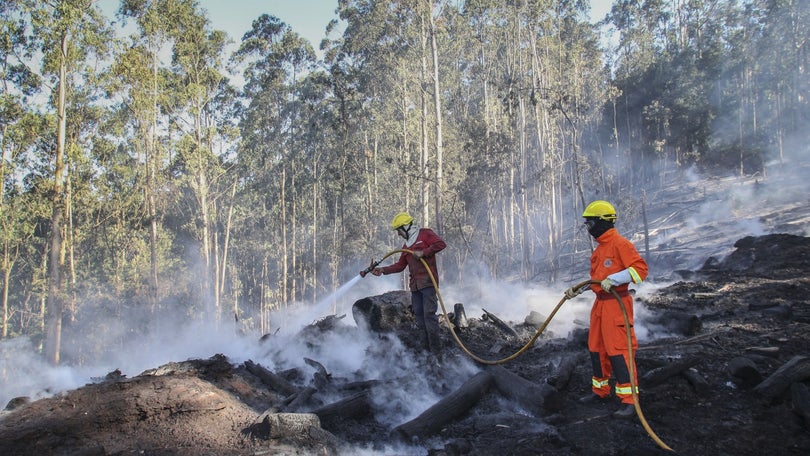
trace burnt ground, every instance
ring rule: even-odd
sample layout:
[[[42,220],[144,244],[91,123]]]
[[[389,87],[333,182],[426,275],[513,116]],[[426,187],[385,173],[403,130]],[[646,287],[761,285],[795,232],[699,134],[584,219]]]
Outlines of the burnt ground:
[[[540,411],[533,414],[494,388],[486,389],[471,405],[430,435],[404,442],[391,424],[380,419],[377,410],[395,383],[373,378],[330,378],[329,368],[312,361],[315,376],[298,371],[266,372],[252,362],[233,363],[224,356],[168,364],[128,379],[114,371],[81,388],[36,401],[15,399],[0,416],[0,455],[101,455],[404,454],[491,455],[495,454],[582,455],[646,455],[667,454],[645,430],[638,418],[623,420],[610,416],[618,402],[582,405],[576,399],[589,392],[590,369],[585,357],[587,331],[584,327],[562,336],[543,337],[517,358],[501,366],[531,382],[555,388]],[[709,258],[699,271],[680,271],[681,280],[640,299],[650,311],[649,324],[664,328],[669,336],[641,345],[637,354],[643,415],[654,434],[678,454],[745,455],[810,455],[810,417],[801,415],[799,403],[810,382],[810,323],[810,238],[783,234],[740,239],[726,259]],[[471,351],[495,360],[514,353],[536,330],[525,322],[508,323],[518,334],[510,337],[490,321],[468,315],[469,327],[459,330],[459,336]],[[449,381],[447,366],[459,363],[464,356],[447,334],[449,349],[440,366],[424,365],[439,396],[452,394],[460,381]],[[348,397],[364,389],[377,398],[356,408],[344,403],[345,416],[327,414],[327,391]],[[322,421],[283,428],[264,419],[275,412],[306,412],[319,410]],[[358,331],[335,320],[325,320],[305,330],[311,333]],[[787,364],[803,366],[784,382],[771,382],[774,373]],[[391,332],[402,338],[408,330]],[[312,337],[313,345],[324,337]],[[568,373],[561,366],[574,366]]]

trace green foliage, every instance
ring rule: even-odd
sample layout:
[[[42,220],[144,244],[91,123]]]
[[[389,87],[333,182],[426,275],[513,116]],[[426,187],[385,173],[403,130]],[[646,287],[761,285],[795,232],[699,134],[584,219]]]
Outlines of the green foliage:
[[[36,301],[47,293],[46,264],[53,197],[53,158],[56,148],[58,63],[67,56],[66,153],[71,213],[64,228],[77,286],[69,291],[94,297],[90,305],[76,304],[77,319],[96,311],[130,316],[147,307],[151,319],[171,310],[201,318],[229,318],[232,310],[262,328],[267,310],[312,301],[338,286],[363,263],[399,245],[385,225],[391,214],[406,209],[442,234],[451,246],[442,256],[447,277],[460,278],[480,261],[494,275],[553,280],[560,256],[575,249],[570,234],[585,198],[616,198],[630,218],[639,216],[639,202],[618,197],[652,190],[662,172],[692,165],[715,172],[756,173],[767,160],[784,158],[784,143],[806,141],[810,7],[804,2],[714,2],[616,1],[603,25],[586,22],[587,1],[340,1],[337,14],[345,26],[341,35],[323,40],[321,62],[310,44],[277,17],[265,14],[255,19],[231,56],[225,55],[228,36],[212,27],[198,0],[122,0],[118,16],[136,26],[125,45],[113,39],[112,24],[87,0],[3,2],[0,19],[0,137],[2,148],[2,239],[10,271],[11,335],[38,332]],[[231,86],[228,70],[241,72],[242,87]],[[438,71],[434,72],[431,37],[436,39]],[[598,40],[604,30],[613,30],[615,40]],[[86,329],[78,321],[69,331]]]

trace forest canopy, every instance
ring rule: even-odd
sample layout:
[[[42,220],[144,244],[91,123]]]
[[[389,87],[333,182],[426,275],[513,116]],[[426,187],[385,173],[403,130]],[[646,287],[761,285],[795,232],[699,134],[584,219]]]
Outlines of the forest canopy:
[[[238,320],[258,333],[267,333],[271,311],[317,300],[357,274],[370,258],[398,247],[387,225],[393,214],[404,210],[439,233],[451,247],[442,255],[443,280],[452,281],[473,264],[497,278],[554,282],[564,255],[582,249],[574,235],[583,206],[591,199],[611,199],[630,227],[642,217],[645,198],[669,176],[689,171],[746,176],[764,173],[766,164],[806,158],[810,116],[810,2],[791,0],[722,0],[706,1],[616,0],[603,22],[588,21],[589,3],[582,0],[390,0],[341,0],[322,43],[310,43],[268,10],[239,38],[214,29],[200,0],[121,0],[115,18],[105,17],[94,0],[7,0],[0,4],[0,124],[2,337],[31,336],[52,362],[59,362],[62,340],[83,337],[85,345],[74,358],[92,357],[107,328],[86,329],[91,314],[102,312],[123,319],[135,334],[166,313],[213,320]]]

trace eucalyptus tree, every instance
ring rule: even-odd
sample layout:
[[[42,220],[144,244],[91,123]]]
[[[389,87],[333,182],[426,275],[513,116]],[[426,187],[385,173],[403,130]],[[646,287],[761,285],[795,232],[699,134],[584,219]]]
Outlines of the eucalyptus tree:
[[[644,123],[642,113],[646,105],[651,105],[657,117],[659,124],[666,123],[667,119],[660,119],[661,114],[671,114],[651,104],[663,97],[659,90],[663,88],[656,79],[666,70],[661,64],[669,60],[669,56],[676,46],[671,40],[669,29],[671,21],[671,12],[663,0],[619,0],[614,3],[606,19],[618,31],[618,41],[610,52],[615,55],[615,67],[611,69],[619,98],[616,102],[618,107],[613,111],[619,119],[613,122],[616,127],[613,133],[616,145],[614,150],[616,166],[625,162],[632,151],[640,151],[646,146],[642,143],[634,140],[643,138]],[[613,175],[618,174],[619,168],[613,168]],[[658,105],[665,104],[662,100]]]
[[[428,4],[422,3],[426,8],[423,13],[427,18],[427,34],[430,44],[431,68],[431,74],[433,94],[433,99],[435,134],[435,186],[434,190],[435,200],[434,207],[435,221],[434,225],[441,230],[443,226],[442,207],[442,195],[444,191],[444,144],[442,99],[443,93],[441,89],[439,52],[437,41],[437,37],[441,32],[437,24],[436,15],[440,18],[443,10],[442,2],[431,0]],[[424,223],[429,223],[427,216]]]
[[[30,147],[34,138],[26,132],[36,132],[31,123],[33,115],[26,106],[26,100],[37,92],[38,80],[29,68],[21,60],[29,48],[23,25],[18,19],[21,14],[21,3],[17,1],[9,1],[0,5],[0,175],[0,236],[3,245],[1,269],[3,282],[2,293],[2,314],[0,322],[0,337],[6,338],[9,332],[9,320],[14,309],[9,309],[9,299],[11,272],[20,250],[24,238],[18,231],[20,227],[16,216],[20,214],[15,210],[9,210],[6,191],[15,187],[17,160],[20,153]]]
[[[584,134],[597,119],[602,101],[601,88],[604,81],[594,30],[585,20],[587,3],[544,0],[507,3],[478,0],[465,3],[460,20],[466,21],[470,36],[458,53],[467,59],[462,71],[461,83],[467,92],[457,95],[469,116],[459,119],[468,139],[465,158],[468,174],[461,184],[470,218],[469,229],[485,233],[490,238],[481,249],[490,249],[484,256],[493,275],[518,272],[525,281],[537,277],[540,267],[554,271],[567,216],[582,192],[579,166],[584,160]],[[481,220],[489,225],[477,227]]]
[[[810,5],[807,1],[792,0],[752,1],[751,6],[742,13],[742,17],[748,20],[747,29],[757,39],[749,48],[751,54],[747,83],[756,87],[756,98],[748,96],[742,130],[748,133],[748,137],[741,141],[747,144],[756,141],[762,149],[775,150],[777,158],[782,162],[795,150],[801,150],[800,144],[806,143],[808,137],[806,124],[810,111],[810,78],[807,71],[810,66]],[[740,173],[745,172],[743,161],[744,157],[740,157]],[[771,138],[767,141],[762,141],[763,137]],[[757,172],[756,168],[747,172]]]
[[[587,21],[588,2],[536,0],[528,2],[521,14],[525,36],[526,55],[521,58],[524,90],[518,93],[524,135],[520,158],[521,170],[519,182],[527,195],[521,195],[521,245],[524,278],[528,280],[543,272],[548,279],[555,280],[563,250],[562,243],[571,242],[563,237],[567,228],[579,222],[577,206],[584,205],[584,194],[596,180],[598,166],[589,167],[589,133],[598,121],[604,101],[605,82],[600,51],[594,27]],[[535,237],[541,240],[537,246],[528,240]]]
[[[123,95],[123,107],[128,115],[127,119],[134,130],[132,137],[133,147],[139,156],[144,168],[145,182],[139,184],[145,195],[146,211],[149,227],[150,270],[148,298],[153,312],[160,297],[160,283],[159,232],[167,233],[161,227],[161,215],[158,211],[163,185],[161,178],[165,173],[167,154],[161,147],[161,135],[166,136],[166,118],[161,116],[160,106],[166,104],[166,98],[170,96],[166,74],[168,70],[161,60],[161,53],[165,51],[170,41],[170,32],[177,25],[173,19],[175,15],[172,10],[176,2],[172,0],[143,1],[139,0],[123,0],[120,6],[119,15],[134,18],[139,32],[131,37],[132,43],[130,47],[116,56],[116,62],[112,72],[114,76],[112,90]]]
[[[512,145],[511,132],[504,109],[504,81],[510,80],[503,75],[505,57],[510,51],[507,42],[509,11],[502,2],[495,0],[474,0],[466,2],[457,15],[449,15],[457,62],[456,80],[448,85],[458,93],[450,99],[449,120],[455,124],[463,143],[456,187],[464,206],[466,217],[459,234],[470,258],[483,260],[494,277],[504,272],[497,266],[504,258],[505,233],[503,211],[511,186],[503,183],[509,181]],[[472,237],[480,241],[473,244]]]
[[[47,252],[41,227],[42,222],[48,218],[46,199],[50,186],[44,183],[48,165],[40,151],[51,148],[53,135],[53,118],[33,109],[34,101],[41,90],[41,79],[28,64],[30,55],[35,49],[35,44],[26,35],[26,29],[29,24],[21,1],[9,1],[0,5],[0,71],[3,80],[0,86],[0,241],[2,245],[2,319],[0,323],[0,339],[16,334],[44,332],[44,308],[37,305],[38,298],[47,296],[47,288],[41,279],[46,274]]]
[[[67,169],[68,148],[79,146],[68,141],[69,96],[73,90],[86,82],[82,79],[96,69],[83,64],[97,57],[103,57],[112,38],[112,34],[101,14],[92,0],[55,0],[51,1],[23,0],[24,11],[30,15],[32,28],[30,39],[36,43],[42,55],[41,74],[51,92],[50,102],[56,117],[56,142],[54,150],[53,189],[50,242],[47,338],[45,348],[46,357],[55,364],[60,360],[62,321],[67,295],[65,288],[64,271],[66,256],[64,241],[67,234],[66,211],[68,207]],[[85,133],[79,125],[78,134]]]
[[[46,250],[42,243],[37,242],[37,224],[47,218],[46,208],[38,195],[28,187],[27,180],[20,183],[20,178],[26,174],[25,170],[28,166],[26,155],[43,146],[42,137],[47,138],[47,121],[44,116],[31,112],[23,114],[11,124],[4,127],[2,137],[4,162],[8,158],[8,163],[3,166],[7,176],[3,181],[3,200],[0,206],[0,242],[2,242],[2,257],[0,265],[2,272],[2,321],[0,321],[0,338],[6,338],[11,331],[10,322],[15,313],[20,314],[41,315],[38,310],[25,308],[26,289],[30,290],[36,276],[44,272],[38,267],[24,268],[12,275],[12,271],[19,259],[41,258]],[[45,289],[37,289],[40,295],[45,296]],[[22,329],[18,324],[18,330]]]
[[[260,204],[251,204],[252,216],[277,222],[268,223],[255,231],[242,230],[242,236],[265,240],[256,244],[265,252],[261,263],[266,265],[273,260],[265,255],[280,251],[280,257],[269,270],[278,285],[279,294],[268,303],[271,307],[284,306],[297,300],[306,289],[298,279],[302,270],[300,255],[306,245],[299,245],[302,220],[312,220],[313,214],[300,211],[305,207],[314,205],[306,203],[306,187],[314,182],[310,160],[305,146],[307,130],[306,126],[314,120],[302,105],[299,90],[300,81],[313,71],[316,58],[311,45],[274,16],[262,15],[253,22],[251,30],[246,33],[239,48],[232,57],[233,62],[244,68],[245,83],[243,96],[247,102],[239,124],[242,137],[237,160],[240,179],[244,182],[242,197],[250,201],[257,197]],[[275,198],[261,198],[268,193]]]
[[[198,244],[199,263],[194,265],[199,269],[199,282],[193,284],[203,305],[212,305],[215,318],[220,318],[220,305],[216,285],[219,281],[215,242],[218,238],[216,219],[222,216],[217,210],[217,198],[231,188],[226,179],[227,167],[225,155],[215,153],[212,146],[221,131],[216,124],[217,117],[212,110],[219,106],[212,101],[227,90],[227,81],[223,73],[224,55],[227,36],[224,32],[211,29],[210,22],[195,0],[179,0],[169,3],[168,15],[173,25],[167,32],[172,41],[171,72],[167,74],[171,95],[164,107],[168,111],[170,126],[178,137],[171,139],[175,153],[171,161],[172,183],[179,190],[180,198],[175,201],[175,209],[190,214],[177,229],[190,235]]]

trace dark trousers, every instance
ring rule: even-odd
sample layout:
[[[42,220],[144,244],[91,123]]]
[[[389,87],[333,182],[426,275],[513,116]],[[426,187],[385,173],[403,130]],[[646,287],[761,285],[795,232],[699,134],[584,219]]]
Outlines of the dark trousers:
[[[436,354],[440,353],[441,349],[441,341],[439,333],[440,330],[437,317],[438,301],[435,288],[431,287],[427,287],[420,290],[412,291],[412,306],[420,332],[420,336],[423,346],[428,350]]]

